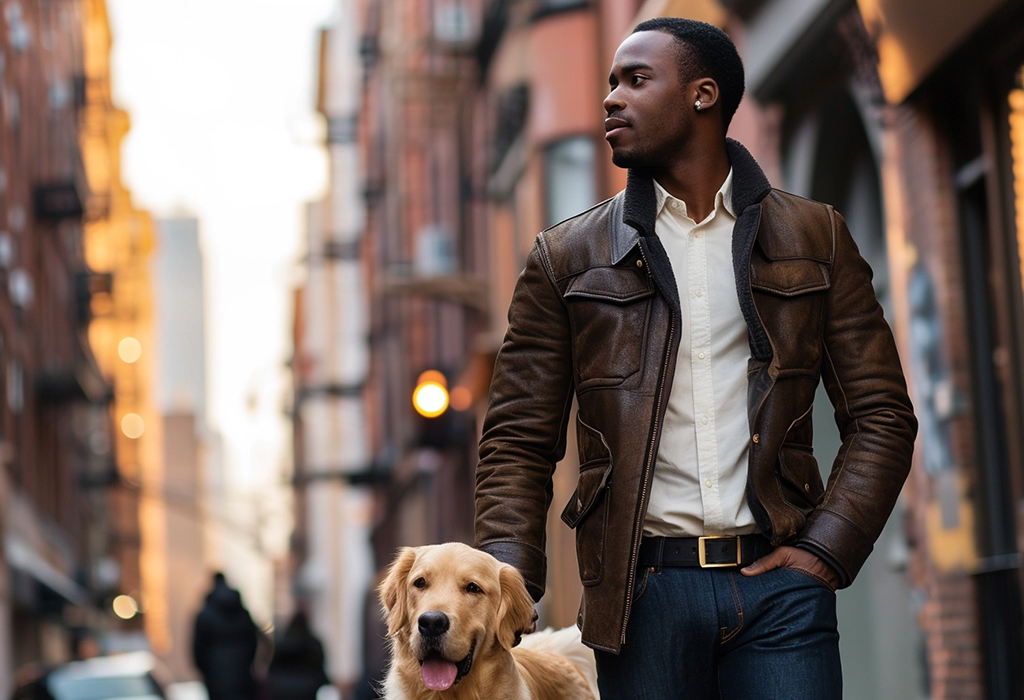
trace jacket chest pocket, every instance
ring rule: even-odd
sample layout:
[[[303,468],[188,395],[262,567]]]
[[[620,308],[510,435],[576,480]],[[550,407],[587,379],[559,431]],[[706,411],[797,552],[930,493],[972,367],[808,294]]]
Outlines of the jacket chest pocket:
[[[646,274],[634,270],[608,267],[590,269],[572,279],[563,294],[567,304],[573,336],[574,363],[577,375],[577,387],[579,391],[598,386],[612,386],[621,384],[641,369],[647,338],[654,288]]]
[[[828,264],[812,259],[799,258],[772,260],[756,252],[751,258],[750,279],[756,309],[777,354],[776,362],[783,370],[805,370],[815,373],[820,367],[821,351],[826,293],[831,286]]]

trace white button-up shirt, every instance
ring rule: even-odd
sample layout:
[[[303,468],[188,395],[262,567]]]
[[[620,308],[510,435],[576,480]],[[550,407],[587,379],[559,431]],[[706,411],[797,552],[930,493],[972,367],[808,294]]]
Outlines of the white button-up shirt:
[[[749,533],[758,530],[745,498],[749,434],[747,411],[747,366],[750,355],[747,327],[738,303],[732,260],[732,232],[736,218],[731,204],[732,170],[716,195],[714,211],[699,224],[688,216],[686,204],[655,183],[657,202],[656,231],[670,259],[679,292],[681,307],[680,341],[672,388],[656,462],[644,531],[649,535],[690,536]]]

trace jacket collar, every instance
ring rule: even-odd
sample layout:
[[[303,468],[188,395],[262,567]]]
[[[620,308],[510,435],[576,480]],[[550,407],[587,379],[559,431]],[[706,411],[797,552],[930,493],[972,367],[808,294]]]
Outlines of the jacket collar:
[[[643,170],[629,169],[626,189],[617,199],[621,201],[622,216],[614,216],[611,242],[612,264],[618,264],[637,243],[639,236],[653,236],[655,232],[655,221],[657,213],[657,202],[653,179]],[[733,171],[732,196],[732,209],[738,219],[746,208],[761,201],[771,191],[771,186],[760,167],[744,146],[732,139],[726,138],[726,149]]]

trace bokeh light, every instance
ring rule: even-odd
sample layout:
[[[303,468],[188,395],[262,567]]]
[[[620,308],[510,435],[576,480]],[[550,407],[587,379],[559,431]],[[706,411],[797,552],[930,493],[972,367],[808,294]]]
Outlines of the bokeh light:
[[[145,430],[145,423],[142,417],[135,413],[128,413],[121,419],[121,429],[124,435],[132,439],[136,439],[142,436]]]
[[[132,619],[139,611],[138,605],[134,598],[130,596],[122,594],[117,596],[112,603],[112,607],[115,614],[120,618],[126,620]]]
[[[118,354],[121,360],[130,364],[139,360],[142,353],[142,347],[140,342],[136,338],[128,336],[122,339],[118,345]]]

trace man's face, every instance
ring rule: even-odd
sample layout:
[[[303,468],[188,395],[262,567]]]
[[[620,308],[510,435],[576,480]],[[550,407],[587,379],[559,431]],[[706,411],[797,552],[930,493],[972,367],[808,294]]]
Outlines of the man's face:
[[[689,135],[691,127],[685,84],[680,75],[678,55],[680,47],[672,35],[661,31],[648,31],[631,34],[617,49],[609,77],[611,90],[604,102],[606,138],[612,149],[612,161],[619,167],[657,167],[666,164],[676,157]]]

